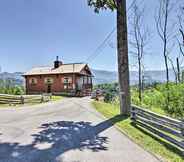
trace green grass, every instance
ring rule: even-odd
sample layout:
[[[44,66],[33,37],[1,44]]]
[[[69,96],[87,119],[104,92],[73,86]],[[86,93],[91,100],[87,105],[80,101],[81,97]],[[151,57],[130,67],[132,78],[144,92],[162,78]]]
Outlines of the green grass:
[[[122,132],[128,136],[135,142],[141,146],[146,150],[151,152],[164,161],[169,162],[184,162],[184,159],[183,159],[180,151],[176,148],[164,140],[160,138],[155,136],[144,129],[140,127],[136,126],[134,126],[131,122],[130,118],[122,116],[118,116],[119,112],[119,108],[118,105],[114,105],[106,103],[93,101],[93,104],[97,111],[98,111],[103,114],[106,118],[111,119],[111,120]],[[120,119],[118,120],[117,121],[117,116]]]
[[[51,101],[58,101],[63,99],[63,97],[61,96],[52,96],[52,97]]]

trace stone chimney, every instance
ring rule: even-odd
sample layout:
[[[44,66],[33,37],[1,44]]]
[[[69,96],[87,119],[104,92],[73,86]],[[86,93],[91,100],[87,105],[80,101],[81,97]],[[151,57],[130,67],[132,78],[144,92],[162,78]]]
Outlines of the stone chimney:
[[[62,61],[59,61],[59,56],[57,56],[56,59],[56,61],[54,61],[54,68],[58,68],[63,64]]]

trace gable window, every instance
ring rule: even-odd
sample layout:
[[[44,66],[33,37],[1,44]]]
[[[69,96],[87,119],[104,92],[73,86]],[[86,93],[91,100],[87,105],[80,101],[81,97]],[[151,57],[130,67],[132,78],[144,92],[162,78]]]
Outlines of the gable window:
[[[38,84],[37,83],[37,79],[35,78],[30,78],[29,83],[29,84],[34,85]]]

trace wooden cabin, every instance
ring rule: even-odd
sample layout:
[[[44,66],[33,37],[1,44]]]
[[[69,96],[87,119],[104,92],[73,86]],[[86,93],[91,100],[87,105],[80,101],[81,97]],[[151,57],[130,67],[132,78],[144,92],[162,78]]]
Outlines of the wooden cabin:
[[[23,75],[25,77],[26,83],[26,93],[29,94],[34,94],[51,93],[55,95],[62,95],[64,94],[74,96],[86,96],[91,94],[93,85],[92,82],[92,78],[93,76],[91,71],[88,65],[84,63],[79,63],[63,64],[63,62],[59,60],[58,56],[55,62],[54,60],[54,66],[52,67],[38,67],[34,68],[27,72]]]

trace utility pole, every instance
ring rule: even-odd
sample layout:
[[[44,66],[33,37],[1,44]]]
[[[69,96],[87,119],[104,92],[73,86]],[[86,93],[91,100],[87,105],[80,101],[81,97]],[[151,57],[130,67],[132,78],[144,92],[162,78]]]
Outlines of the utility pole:
[[[120,98],[120,113],[124,115],[130,115],[131,103],[130,91],[129,80],[129,69],[128,50],[128,40],[127,25],[126,0],[88,0],[88,5],[94,7],[96,12],[98,13],[100,10],[106,8],[104,9],[116,10],[117,12],[117,44],[118,50],[117,48],[118,56],[118,69],[119,78]]]
[[[118,68],[119,78],[120,96],[120,108],[121,114],[125,115],[129,115],[130,114],[131,104],[130,90],[129,79],[129,68],[128,49],[128,42],[127,23],[126,4],[126,0],[117,0],[117,33],[118,51]]]

